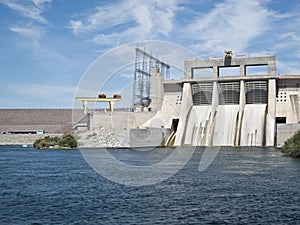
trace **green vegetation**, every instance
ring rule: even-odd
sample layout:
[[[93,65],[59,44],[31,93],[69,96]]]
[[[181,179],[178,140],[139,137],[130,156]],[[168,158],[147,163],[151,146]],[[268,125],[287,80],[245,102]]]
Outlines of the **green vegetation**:
[[[292,137],[286,141],[285,142],[283,147],[281,151],[285,154],[291,156],[295,158],[300,158],[300,129],[296,134],[292,135],[294,136]]]
[[[33,147],[40,149],[53,148],[57,148],[72,149],[77,148],[78,145],[75,136],[71,133],[67,133],[60,137],[56,136],[46,136],[43,138],[39,139],[34,142]]]

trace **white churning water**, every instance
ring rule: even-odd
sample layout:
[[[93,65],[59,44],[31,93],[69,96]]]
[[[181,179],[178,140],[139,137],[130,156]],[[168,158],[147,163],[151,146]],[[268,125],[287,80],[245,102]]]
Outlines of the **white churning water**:
[[[213,136],[213,146],[234,146],[235,140],[237,133],[238,114],[239,110],[239,105],[219,105],[217,109],[217,111]]]
[[[242,119],[243,120],[239,121],[239,105],[219,105],[216,110],[216,114],[211,112],[212,108],[211,106],[193,106],[188,116],[185,129],[184,142],[185,145],[200,146],[205,146],[210,143],[214,146],[236,146],[240,137],[240,146],[264,146],[266,115],[267,104],[246,104],[244,108]],[[212,135],[208,133],[213,130]],[[210,123],[213,129],[209,128]],[[239,122],[241,123],[239,127]]]
[[[205,141],[207,128],[211,106],[193,106],[190,113],[187,123],[186,129],[186,133],[184,143],[186,145],[201,146],[205,145]]]
[[[265,126],[266,104],[248,104],[250,105],[245,105],[242,123],[241,132],[241,138],[240,145],[243,146],[263,146],[263,142],[265,133],[264,130],[265,130]]]

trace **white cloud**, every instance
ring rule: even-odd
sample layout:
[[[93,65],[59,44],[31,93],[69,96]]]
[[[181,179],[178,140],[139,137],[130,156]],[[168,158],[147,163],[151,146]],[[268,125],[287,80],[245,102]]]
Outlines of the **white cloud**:
[[[51,0],[32,0],[33,3],[39,8],[43,10],[45,6],[45,4],[50,3],[53,1]]]
[[[14,24],[9,26],[9,30],[32,40],[36,41],[41,39],[45,31],[44,26],[47,25],[47,21],[42,15],[45,10],[46,12],[46,8],[53,0],[26,0],[28,1],[20,0],[0,0],[0,4],[2,4],[6,6],[20,15],[27,18],[29,20],[22,20],[22,22],[17,24],[13,22]]]
[[[45,24],[47,23],[47,21],[42,15],[45,9],[45,4],[47,3],[51,3],[51,0],[32,0],[32,2],[28,1],[10,0],[0,0],[0,2],[21,15],[28,18],[32,19],[37,22]]]
[[[70,21],[70,28],[74,34],[84,34],[93,36],[90,39],[94,42],[100,44],[118,44],[126,42],[130,42],[143,39],[150,39],[158,37],[159,35],[168,36],[172,30],[174,25],[174,19],[179,1],[175,0],[163,1],[154,0],[156,1],[143,1],[133,0],[127,1],[123,0],[116,3],[97,8],[93,14],[81,19]]]
[[[182,4],[186,1],[180,0],[169,0],[165,1],[155,0],[142,2],[137,0],[120,1],[97,7],[94,13],[83,18],[70,20],[70,28],[74,34],[84,36],[93,43],[99,44],[105,46],[115,46],[124,43],[154,39],[169,39],[182,41],[192,49],[201,53],[204,52],[211,54],[223,54],[223,50],[230,49],[236,53],[243,52],[249,52],[249,47],[254,40],[261,37],[269,31],[273,32],[277,25],[276,21],[282,21],[291,17],[291,13],[278,13],[267,8],[267,1],[263,0],[244,1],[236,0],[226,0],[223,2],[215,4],[210,11],[203,13],[201,9],[197,8],[193,9],[193,5],[188,2],[190,13],[193,18],[184,17],[185,23],[184,25],[178,11],[187,10]]]
[[[83,26],[82,21],[76,20],[78,21],[71,20],[70,23],[70,28],[72,28],[74,34],[77,34],[81,32],[83,28]]]
[[[290,32],[282,33],[278,35],[278,39],[284,40],[288,40],[286,39],[290,40],[300,42],[300,35],[298,34],[294,31],[295,32],[291,31]]]
[[[111,5],[103,7],[96,7],[96,12],[93,14],[88,16],[88,17],[81,20],[71,20],[70,23],[70,27],[73,31],[74,34],[76,34],[95,31],[96,30],[103,30],[121,24],[130,20],[130,14],[126,12],[129,10],[129,6],[124,2],[121,4]],[[126,13],[123,12],[125,11]]]
[[[270,47],[271,52],[277,56],[277,62],[278,60],[277,69],[278,73],[283,74],[299,74],[300,67],[298,62],[300,58],[300,33],[299,29],[300,21],[300,15],[299,13],[300,5],[294,6],[293,10],[288,13],[282,14],[286,17],[282,17],[280,20],[276,20],[273,24],[273,28],[268,36],[272,39],[270,41],[271,45]]]
[[[28,28],[23,26],[23,27],[15,25],[9,28],[10,30],[11,31],[26,37],[34,39],[39,39],[41,38],[43,33],[41,29],[37,28]]]
[[[216,4],[212,10],[205,14],[199,14],[198,18],[193,21],[187,28],[185,32],[187,36],[201,43],[195,45],[198,49],[215,54],[223,52],[223,50],[230,49],[236,52],[242,52],[248,47],[250,42],[267,31],[272,21],[276,19],[284,18],[288,15],[280,15],[263,7],[261,3],[263,1],[256,0],[250,1],[226,0],[225,2]]]

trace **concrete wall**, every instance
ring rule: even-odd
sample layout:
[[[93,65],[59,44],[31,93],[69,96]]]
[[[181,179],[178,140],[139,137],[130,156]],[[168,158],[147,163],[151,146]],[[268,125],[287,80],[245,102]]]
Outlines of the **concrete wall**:
[[[281,120],[277,125],[277,136],[276,134],[277,142],[277,147],[281,148],[286,140],[292,137],[300,128],[300,76],[281,76],[277,81],[276,109],[276,118]],[[285,123],[282,123],[282,118],[285,119]]]
[[[121,112],[116,111],[112,112],[98,112],[90,113],[90,124],[89,128],[92,129],[98,129],[102,127],[106,129],[124,129],[140,127],[144,123],[155,115],[155,113],[151,112]]]
[[[165,93],[164,98],[162,105],[162,110],[157,112],[157,114],[153,117],[144,123],[141,127],[144,128],[148,127],[165,128],[171,128],[172,120],[173,119],[177,119],[179,116],[179,112],[181,101],[181,93]]]
[[[162,128],[164,129],[156,128],[148,128],[144,129],[130,129],[129,136],[129,146],[132,147],[149,147],[164,146],[170,134],[170,129]]]
[[[300,130],[300,125],[299,123],[297,124],[277,124],[277,147],[280,148],[283,146],[285,141],[290,138],[299,130]]]
[[[275,144],[275,140],[276,122],[275,118],[276,110],[276,80],[274,79],[270,79],[268,82],[268,103],[266,121],[266,126],[265,131],[266,141],[265,145],[268,146],[274,146]]]
[[[286,118],[286,122],[287,124],[296,123],[300,123],[300,77],[299,75],[297,80],[297,78],[292,79],[288,79],[283,77],[277,81],[277,86],[276,107],[276,117],[284,117]]]
[[[184,83],[183,85],[182,98],[182,102],[180,107],[179,118],[179,122],[174,145],[177,146],[182,146],[183,144],[186,126],[186,125],[188,121],[189,114],[193,105],[192,93],[191,84],[189,83]]]
[[[176,119],[179,117],[179,113],[182,103],[182,86],[177,84],[164,84],[164,95],[162,103],[161,110],[157,112],[157,114],[141,126],[143,128],[149,127],[164,128],[171,128],[172,123],[172,119]]]
[[[159,73],[159,69],[158,67],[154,67],[152,68],[151,79],[151,93],[150,95],[152,100],[150,106],[152,112],[156,112],[160,110],[161,110],[163,99],[164,90],[163,87],[163,74]]]

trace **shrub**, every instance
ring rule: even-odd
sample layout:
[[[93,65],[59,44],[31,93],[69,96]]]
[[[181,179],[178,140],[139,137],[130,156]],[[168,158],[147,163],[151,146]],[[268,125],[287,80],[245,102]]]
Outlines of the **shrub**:
[[[47,139],[43,138],[41,139],[39,139],[34,142],[33,147],[40,149],[49,148],[51,145],[51,141],[50,143]]]
[[[54,137],[48,136],[43,137],[45,138],[38,139],[34,142],[33,147],[40,149],[51,148],[49,147],[66,148],[77,148],[78,144],[77,145],[77,141],[74,135],[70,133],[66,133],[68,134],[64,134],[62,137],[52,136]]]
[[[294,157],[300,157],[300,129],[298,132],[294,134],[291,138],[284,142],[284,145],[281,150],[284,154]]]
[[[40,144],[40,142],[44,139],[37,139],[33,144],[34,149],[35,148],[39,148]]]
[[[77,148],[77,141],[74,135],[70,133],[66,133],[68,134],[64,134],[60,139],[58,143],[58,145],[62,147],[73,148]]]

